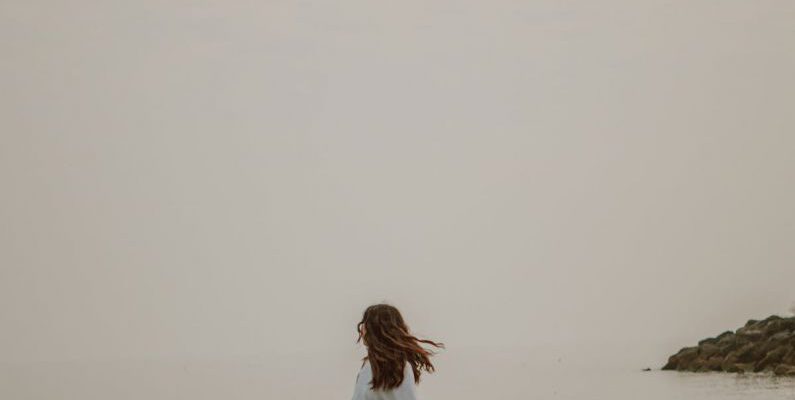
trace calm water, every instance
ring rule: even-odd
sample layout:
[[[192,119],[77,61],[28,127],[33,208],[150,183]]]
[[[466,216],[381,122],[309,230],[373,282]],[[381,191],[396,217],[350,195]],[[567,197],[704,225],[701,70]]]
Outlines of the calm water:
[[[233,360],[154,361],[148,360],[137,361],[6,364],[0,367],[0,399],[78,399],[82,400],[133,399],[189,399],[193,400],[214,399],[350,399],[357,366],[354,357],[342,361],[337,357],[306,355],[286,357],[255,357]],[[463,356],[457,357],[439,357],[437,373],[425,379],[419,389],[424,400],[540,399],[681,400],[740,399],[795,399],[795,378],[780,378],[764,375],[697,374],[655,371],[647,372],[629,368],[572,366],[564,360],[557,360],[545,366],[534,365],[525,359],[507,357],[490,359]]]

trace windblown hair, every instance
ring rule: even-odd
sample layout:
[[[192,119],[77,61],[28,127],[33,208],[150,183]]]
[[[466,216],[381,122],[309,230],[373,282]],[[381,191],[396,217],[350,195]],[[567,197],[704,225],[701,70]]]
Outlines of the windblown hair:
[[[374,390],[388,390],[399,386],[403,382],[405,362],[411,365],[415,382],[419,383],[422,370],[432,374],[435,369],[429,358],[435,353],[422,347],[421,343],[444,349],[444,345],[430,340],[420,339],[411,334],[398,309],[393,306],[385,304],[377,304],[369,307],[364,311],[362,319],[357,326],[359,337],[356,342],[363,341],[367,349],[367,355],[363,360],[369,361],[373,375],[370,387]]]

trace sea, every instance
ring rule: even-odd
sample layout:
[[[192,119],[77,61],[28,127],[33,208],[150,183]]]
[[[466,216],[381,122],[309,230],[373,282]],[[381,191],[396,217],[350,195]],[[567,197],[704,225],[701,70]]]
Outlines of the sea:
[[[346,400],[351,398],[355,377],[360,364],[356,355],[335,355],[305,352],[292,354],[265,354],[215,359],[202,358],[182,359],[69,360],[19,363],[0,363],[0,399],[17,400],[42,400],[65,399],[84,400],[163,399],[218,400],[225,399],[287,400],[291,399]],[[492,357],[481,354],[458,354],[449,351],[437,357],[437,373],[424,376],[418,388],[420,399],[429,400],[565,399],[588,400],[632,400],[795,399],[795,379],[764,374],[692,373],[654,370],[643,371],[644,367],[611,362],[579,361],[561,357],[534,359],[531,354],[520,352]]]

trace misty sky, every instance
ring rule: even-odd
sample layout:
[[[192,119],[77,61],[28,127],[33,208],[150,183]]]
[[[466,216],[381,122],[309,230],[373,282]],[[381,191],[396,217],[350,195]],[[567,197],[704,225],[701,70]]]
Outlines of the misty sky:
[[[289,352],[354,354],[354,327],[365,305],[385,300],[399,306],[418,333],[446,342],[449,348],[588,348],[595,352],[632,344],[632,362],[660,362],[680,346],[786,309],[795,298],[795,112],[795,3],[783,1],[400,1],[232,1],[5,1],[0,4],[0,348],[4,361],[228,357]]]

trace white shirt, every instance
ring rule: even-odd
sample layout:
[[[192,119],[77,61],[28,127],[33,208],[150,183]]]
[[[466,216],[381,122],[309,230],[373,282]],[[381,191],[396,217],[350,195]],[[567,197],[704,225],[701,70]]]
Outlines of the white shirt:
[[[404,369],[404,378],[402,382],[398,387],[388,390],[372,390],[370,384],[373,376],[371,367],[369,361],[365,361],[363,366],[358,373],[352,400],[417,400],[416,389],[412,367],[410,363],[406,362]]]

